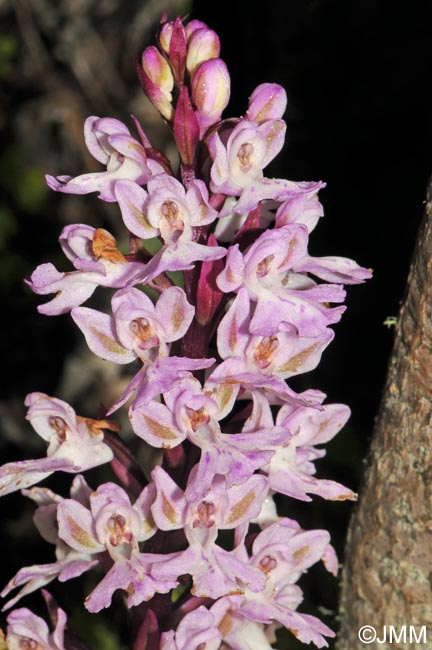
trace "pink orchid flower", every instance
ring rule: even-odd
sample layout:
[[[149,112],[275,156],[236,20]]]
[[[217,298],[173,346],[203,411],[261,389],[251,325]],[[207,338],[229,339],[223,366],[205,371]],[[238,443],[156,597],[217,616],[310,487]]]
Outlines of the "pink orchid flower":
[[[8,463],[0,467],[0,496],[38,483],[56,471],[76,473],[104,464],[112,460],[113,454],[110,448],[103,441],[103,429],[119,431],[118,424],[105,420],[94,420],[78,416],[69,404],[57,398],[52,398],[42,393],[31,393],[26,398],[25,403],[28,407],[27,418],[35,430],[48,444],[47,454],[46,458]]]
[[[38,266],[27,283],[36,294],[43,295],[56,293],[55,297],[50,301],[38,307],[38,312],[47,315],[57,315],[69,312],[73,308],[82,304],[92,295],[98,286],[114,288],[120,288],[141,282],[146,268],[145,263],[134,261],[128,261],[118,249],[114,237],[104,229],[95,229],[82,223],[65,227],[61,233],[60,240],[63,251],[74,266],[77,271],[69,272],[60,272],[50,263]]]
[[[156,580],[150,576],[145,555],[139,553],[139,544],[153,536],[157,530],[149,510],[154,499],[154,484],[146,486],[132,507],[125,490],[112,483],[105,483],[89,496],[89,508],[72,499],[63,500],[58,506],[57,515],[59,530],[59,537],[69,546],[78,552],[94,556],[106,552],[112,561],[112,565],[102,580],[86,599],[85,606],[91,612],[97,612],[110,605],[114,591],[121,589],[127,591],[129,608],[151,598],[155,592],[166,593],[176,586],[178,582],[171,580]],[[151,555],[153,565],[157,559]]]
[[[131,136],[129,129],[117,119],[92,116],[85,121],[84,132],[85,141],[88,149],[94,158],[106,167],[106,171],[89,173],[73,178],[69,176],[46,176],[47,185],[53,190],[69,194],[85,194],[93,192],[99,192],[99,198],[108,202],[116,201],[114,190],[116,182],[122,179],[126,179],[142,183],[147,183],[153,174],[160,173],[163,169],[161,165],[152,159],[148,159],[143,145]]]
[[[2,598],[18,587],[22,587],[15,597],[10,600],[4,605],[3,610],[9,609],[23,597],[46,585],[57,578],[61,582],[80,576],[99,562],[86,551],[77,551],[65,543],[58,535],[57,508],[64,498],[45,488],[34,487],[29,490],[23,490],[23,494],[33,500],[38,506],[34,515],[34,522],[40,534],[46,541],[55,546],[56,561],[51,563],[26,567],[22,568],[9,582],[0,594]],[[88,506],[91,490],[82,476],[78,475],[74,478],[70,492],[70,497],[84,506]]]
[[[210,136],[208,144],[213,163],[211,170],[211,190],[217,193],[239,197],[235,205],[230,207],[229,211],[222,211],[220,217],[231,212],[246,213],[255,208],[261,200],[271,199],[281,201],[294,196],[316,192],[325,185],[320,182],[297,182],[279,179],[269,179],[264,177],[263,170],[281,150],[284,142],[286,126],[284,121],[280,119],[266,121],[259,125],[249,120],[240,120],[232,130],[225,144],[217,132]]]
[[[75,322],[85,335],[88,346],[97,356],[120,364],[125,364],[139,358],[144,362],[153,361],[160,357],[168,356],[170,343],[183,337],[189,327],[195,312],[194,308],[188,303],[185,293],[180,287],[169,287],[159,296],[156,306],[141,290],[134,288],[126,288],[115,293],[112,299],[113,316],[92,309],[79,307],[72,310],[71,315]]]
[[[164,271],[170,271],[190,269],[196,260],[216,260],[226,255],[226,249],[218,246],[208,247],[195,241],[195,229],[212,223],[217,218],[217,211],[210,206],[207,187],[198,179],[192,181],[187,191],[181,183],[168,174],[160,174],[149,181],[147,191],[135,183],[125,181],[117,183],[115,193],[121,209],[124,223],[131,232],[138,237],[145,239],[160,237],[163,242],[162,248],[147,265],[142,281],[147,282]]]
[[[256,538],[252,547],[251,565],[260,569],[267,578],[266,587],[262,592],[257,593],[247,590],[238,611],[247,620],[268,624],[275,621],[283,625],[304,643],[313,643],[319,648],[328,646],[325,637],[334,637],[335,633],[314,616],[300,613],[296,611],[303,598],[302,590],[296,584],[301,574],[322,558],[327,569],[333,572],[337,571],[337,560],[334,552],[329,543],[329,532],[322,530],[302,531],[296,521],[285,518],[267,527]]]
[[[334,481],[316,478],[315,461],[325,456],[326,451],[315,446],[326,443],[336,435],[349,419],[350,411],[347,406],[340,404],[323,405],[320,409],[303,406],[296,407],[286,404],[280,408],[276,418],[275,431],[283,430],[287,433],[283,444],[273,447],[274,452],[268,465],[260,470],[268,476],[270,488],[277,492],[304,501],[311,501],[309,494],[316,494],[326,499],[335,500],[355,500],[357,495],[347,488]],[[268,402],[257,392],[254,396],[254,407],[243,428],[243,432],[254,432],[261,429],[272,429],[273,416]]]
[[[57,622],[54,630],[51,634],[45,621],[26,608],[21,608],[13,611],[7,616],[7,629],[6,642],[8,650],[65,650],[64,634],[67,622],[67,617],[65,612],[61,608],[57,608],[56,613]]]
[[[272,329],[268,328],[269,316],[263,329],[255,318],[256,330],[265,329],[266,335],[254,333],[252,328],[255,315],[251,316],[251,309],[250,300],[246,289],[240,289],[237,296],[219,325],[217,341],[219,354],[226,361],[225,366],[233,377],[242,373],[262,373],[285,379],[314,369],[318,365],[323,351],[334,337],[334,333],[328,328],[324,330],[315,336],[301,336],[292,324],[283,321],[279,323],[274,318]],[[223,373],[221,364],[218,369],[219,373]]]
[[[193,484],[199,478],[193,470],[184,493],[161,467],[157,467],[153,470],[152,475],[156,488],[156,498],[152,508],[152,513],[157,526],[162,530],[170,530],[183,529],[189,546],[186,550],[172,554],[152,568],[151,573],[157,579],[174,579],[185,573],[191,574],[193,579],[192,593],[197,596],[204,596],[215,598],[232,593],[242,593],[246,584],[253,592],[263,590],[265,583],[265,577],[254,569],[250,570],[247,564],[238,560],[234,552],[226,551],[216,544],[218,529],[234,529],[259,512],[263,501],[268,491],[267,480],[260,476],[254,475],[241,485],[227,488],[225,479],[217,476],[204,498],[196,500],[192,497],[198,491]]]
[[[171,449],[188,439],[201,450],[201,456],[196,468],[197,478],[189,487],[189,495],[196,499],[203,496],[209,489],[216,475],[225,476],[228,487],[242,483],[252,475],[255,470],[268,464],[273,453],[271,449],[280,442],[285,432],[272,426],[268,431],[264,429],[245,435],[241,433],[229,434],[222,432],[219,422],[230,412],[240,387],[229,383],[202,387],[198,379],[187,377],[178,381],[163,395],[164,403],[155,400],[149,401],[136,400],[129,410],[129,416],[134,432],[153,447]]]

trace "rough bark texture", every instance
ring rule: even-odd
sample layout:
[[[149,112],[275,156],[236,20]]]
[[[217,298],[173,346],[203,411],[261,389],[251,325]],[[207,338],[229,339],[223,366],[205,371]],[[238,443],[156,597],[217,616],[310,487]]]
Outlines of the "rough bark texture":
[[[364,489],[349,529],[341,598],[341,627],[337,650],[352,650],[356,648],[432,648],[432,400],[432,181],[429,186],[425,218],[420,230],[409,275],[407,292],[396,327],[396,338],[383,399],[372,443]],[[365,625],[375,626],[379,638],[383,639],[383,626],[428,626],[428,643],[371,643],[367,646],[360,642],[357,635],[359,628]]]

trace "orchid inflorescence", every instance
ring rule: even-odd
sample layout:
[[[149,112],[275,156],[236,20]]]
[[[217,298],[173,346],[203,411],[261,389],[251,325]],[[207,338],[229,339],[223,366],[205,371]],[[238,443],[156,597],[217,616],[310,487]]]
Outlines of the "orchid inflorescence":
[[[27,283],[36,294],[55,296],[37,309],[50,316],[69,312],[95,355],[114,363],[139,365],[126,390],[99,420],[80,416],[65,401],[36,392],[26,396],[27,418],[48,446],[46,458],[5,464],[0,469],[0,494],[20,490],[37,505],[33,521],[44,539],[55,546],[55,562],[22,568],[3,590],[2,597],[21,587],[5,608],[57,578],[61,583],[93,569],[103,577],[83,603],[90,613],[110,606],[114,592],[121,589],[126,606],[141,616],[134,648],[173,650],[270,650],[278,628],[285,626],[301,641],[323,647],[334,633],[316,617],[296,611],[303,598],[297,579],[319,559],[335,575],[339,566],[327,530],[304,531],[295,520],[278,516],[273,496],[276,492],[307,503],[311,494],[334,500],[356,499],[351,490],[333,481],[315,478],[315,461],[326,453],[320,446],[333,438],[349,418],[348,406],[324,403],[325,395],[314,388],[298,394],[284,381],[315,368],[334,334],[331,328],[343,314],[344,284],[358,284],[372,275],[345,257],[310,257],[307,239],[324,212],[317,196],[324,183],[269,179],[262,172],[283,147],[286,125],[282,119],[287,99],[282,86],[264,82],[252,92],[244,118],[220,119],[230,97],[230,79],[216,33],[200,21],[162,18],[155,45],[146,48],[137,67],[143,90],[171,128],[180,159],[177,176],[165,154],[154,149],[135,116],[136,137],[116,118],[89,117],[84,128],[87,149],[107,170],[74,177],[46,177],[50,189],[75,195],[98,192],[101,201],[117,202],[129,239],[129,252],[121,252],[112,233],[83,224],[66,226],[60,236],[60,245],[75,270],[63,273],[50,264],[39,265]],[[64,650],[66,614],[57,607],[53,633],[42,619],[23,607],[8,614],[8,647]],[[131,431],[159,452],[149,476],[143,472],[110,416],[128,401]],[[56,471],[75,474],[68,498],[35,485]],[[90,488],[81,472],[110,462],[118,480]],[[114,289],[109,314],[83,305],[98,286]]]

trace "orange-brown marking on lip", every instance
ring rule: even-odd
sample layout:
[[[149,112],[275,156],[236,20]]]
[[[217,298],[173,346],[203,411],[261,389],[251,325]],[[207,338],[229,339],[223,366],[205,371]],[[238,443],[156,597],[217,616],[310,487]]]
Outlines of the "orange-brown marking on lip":
[[[254,362],[260,369],[265,369],[271,364],[273,355],[276,350],[279,346],[279,341],[277,336],[272,336],[268,337],[264,337],[259,344],[256,349],[253,356]]]
[[[228,611],[219,623],[218,628],[222,635],[225,636],[232,630],[234,622],[234,620],[230,612]]]
[[[216,507],[212,502],[202,501],[198,506],[196,513],[197,516],[193,523],[193,527],[195,528],[199,526],[202,526],[206,528],[209,528],[214,525],[214,520],[212,518],[216,511]]]
[[[259,566],[262,571],[267,574],[273,570],[277,566],[277,562],[275,558],[273,556],[267,555],[265,556],[264,556],[260,562]]]
[[[269,270],[269,266],[274,259],[275,256],[273,254],[269,255],[259,262],[256,268],[256,273],[258,277],[263,277],[268,274]]]
[[[57,435],[59,441],[62,442],[65,440],[68,427],[64,419],[58,416],[53,416],[49,418],[49,424],[55,431]]]
[[[210,420],[209,415],[205,412],[203,408],[197,409],[197,410],[186,407],[186,414],[189,419],[191,427],[194,432],[203,424],[207,424]]]
[[[248,173],[252,167],[252,163],[250,159],[254,152],[254,147],[252,143],[246,142],[248,143],[243,143],[240,147],[238,151],[237,156],[239,162],[240,170],[244,173]]]
[[[173,200],[167,200],[162,203],[161,211],[166,220],[172,225],[174,224],[177,218],[178,212],[178,206]]]
[[[131,543],[133,536],[132,532],[128,528],[125,517],[117,514],[110,517],[107,523],[107,527],[110,533],[109,541],[113,546],[117,546],[122,543]]]
[[[137,318],[131,321],[130,325],[130,329],[134,335],[142,341],[147,342],[153,335],[153,331],[147,319],[142,317],[141,318]]]
[[[127,261],[123,254],[119,250],[117,247],[115,238],[104,229],[99,228],[95,230],[91,246],[92,252],[96,259],[103,259],[115,263],[126,263]]]
[[[176,231],[183,231],[184,227],[184,224],[178,204],[172,200],[168,199],[163,202],[161,206],[160,211],[162,215],[162,220],[165,222],[167,230],[172,233]]]
[[[118,432],[122,429],[120,425],[114,421],[106,420],[97,420],[80,416],[77,416],[77,421],[84,422],[87,426],[90,432],[95,435],[99,435],[104,428],[113,432]]]

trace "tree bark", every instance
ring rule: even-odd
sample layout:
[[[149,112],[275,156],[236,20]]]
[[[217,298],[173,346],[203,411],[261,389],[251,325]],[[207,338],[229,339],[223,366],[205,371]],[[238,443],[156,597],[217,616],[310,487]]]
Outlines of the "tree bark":
[[[369,455],[364,489],[349,528],[341,598],[341,627],[337,645],[338,650],[352,650],[358,648],[419,648],[432,647],[432,342],[432,180],[429,185],[425,217],[420,229],[409,274],[407,292],[396,326],[396,337],[383,398]],[[401,626],[415,626],[419,633],[421,626],[428,626],[428,645],[414,639],[410,644],[407,630],[407,642],[391,643],[388,637],[391,624],[399,632]],[[378,639],[384,640],[384,626],[387,626],[387,643],[373,641],[366,646],[358,639],[358,630],[365,625],[374,626]]]

